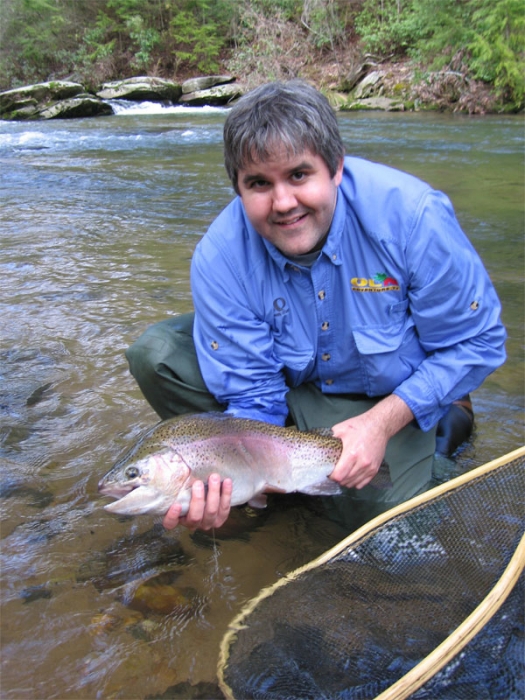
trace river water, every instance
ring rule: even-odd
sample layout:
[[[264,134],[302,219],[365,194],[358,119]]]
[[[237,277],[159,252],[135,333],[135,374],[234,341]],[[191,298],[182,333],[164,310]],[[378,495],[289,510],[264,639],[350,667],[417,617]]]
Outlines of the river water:
[[[309,499],[275,496],[266,512],[240,511],[218,536],[164,531],[155,518],[119,518],[105,513],[96,491],[97,482],[124,448],[157,419],[128,373],[123,351],[150,323],[190,310],[189,263],[194,247],[214,217],[233,195],[222,165],[221,131],[226,110],[121,106],[119,115],[91,120],[14,123],[0,122],[1,213],[0,300],[0,437],[2,530],[1,592],[2,658],[1,695],[4,700],[109,698],[220,697],[214,686],[219,643],[230,620],[259,589],[329,548],[345,534],[322,516]],[[508,361],[473,394],[478,424],[474,438],[440,479],[484,463],[523,444],[523,119],[515,117],[470,118],[450,115],[363,113],[339,116],[348,152],[408,170],[448,193],[464,229],[480,253],[501,296],[508,333]]]

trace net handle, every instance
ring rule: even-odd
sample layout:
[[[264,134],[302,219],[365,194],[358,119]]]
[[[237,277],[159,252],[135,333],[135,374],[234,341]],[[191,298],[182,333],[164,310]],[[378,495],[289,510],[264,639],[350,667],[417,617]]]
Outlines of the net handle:
[[[503,574],[490,592],[468,617],[437,647],[433,651],[401,678],[375,698],[375,700],[404,700],[420,688],[464,648],[498,610],[504,602],[514,587],[525,567],[525,533],[503,573]]]

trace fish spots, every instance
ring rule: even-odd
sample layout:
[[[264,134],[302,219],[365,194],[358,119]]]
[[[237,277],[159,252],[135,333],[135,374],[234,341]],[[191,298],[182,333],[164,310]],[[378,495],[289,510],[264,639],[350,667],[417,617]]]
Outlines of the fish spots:
[[[191,494],[191,482],[197,479],[206,482],[211,473],[218,473],[222,478],[229,477],[233,480],[232,505],[258,502],[258,496],[268,489],[284,493],[299,491],[307,494],[314,483],[318,495],[324,483],[325,493],[333,493],[334,484],[328,477],[341,453],[341,441],[334,438],[297,431],[254,420],[243,419],[219,413],[184,415],[165,420],[146,432],[139,441],[99,482],[99,494],[119,499],[103,507],[110,513],[137,515],[143,513],[164,514],[173,502],[181,503],[183,515],[187,510]],[[140,470],[140,477],[135,480],[128,479],[125,472],[135,469]]]

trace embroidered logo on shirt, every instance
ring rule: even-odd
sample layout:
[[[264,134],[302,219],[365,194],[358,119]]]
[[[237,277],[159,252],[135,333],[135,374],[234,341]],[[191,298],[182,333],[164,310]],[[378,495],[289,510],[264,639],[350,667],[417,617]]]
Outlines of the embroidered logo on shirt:
[[[274,316],[276,317],[281,316],[287,314],[289,310],[287,306],[287,301],[283,297],[279,297],[274,299],[273,303],[274,311]]]
[[[377,273],[371,278],[357,277],[350,279],[352,291],[363,292],[373,292],[396,291],[400,289],[398,281],[385,272]]]

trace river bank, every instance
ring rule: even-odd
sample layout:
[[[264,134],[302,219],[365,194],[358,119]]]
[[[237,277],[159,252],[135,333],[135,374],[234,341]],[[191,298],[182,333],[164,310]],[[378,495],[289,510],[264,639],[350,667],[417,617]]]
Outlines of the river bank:
[[[151,101],[168,105],[181,104],[191,106],[227,106],[255,85],[248,79],[239,79],[231,74],[192,77],[182,82],[151,76],[137,76],[102,84],[93,90],[80,83],[67,80],[59,80],[25,86],[0,93],[0,120],[40,120],[114,115],[112,100]],[[390,111],[448,111],[472,114],[484,114],[498,111],[488,86],[470,79],[460,71],[447,69],[422,73],[410,63],[379,63],[369,60],[359,64],[347,73],[343,81],[332,79],[330,65],[325,66],[317,75],[318,80],[309,80],[325,93],[335,109],[343,111],[371,110]]]

